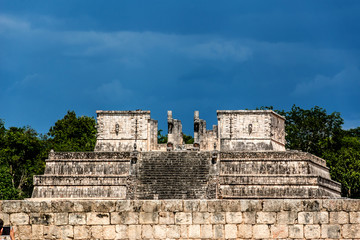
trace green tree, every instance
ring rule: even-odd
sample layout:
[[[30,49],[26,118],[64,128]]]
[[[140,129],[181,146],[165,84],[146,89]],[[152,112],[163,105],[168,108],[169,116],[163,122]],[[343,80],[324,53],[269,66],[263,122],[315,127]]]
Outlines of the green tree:
[[[194,142],[194,138],[193,137],[189,135],[183,134],[183,142],[186,144],[193,144]]]
[[[360,139],[356,137],[350,137],[346,136],[341,139],[341,146],[340,150],[334,151],[329,150],[324,152],[323,158],[327,160],[327,165],[329,166],[332,179],[341,183],[342,187],[342,196],[347,197],[356,198],[360,198]]]
[[[44,150],[46,149],[46,145],[45,141],[41,139],[35,130],[29,127],[24,127],[20,128],[16,127],[11,127],[8,129],[1,128],[1,135],[0,158],[0,181],[2,193],[0,197],[4,199],[20,199],[26,197],[30,197],[33,189],[33,176],[37,174],[42,174],[45,166],[45,161],[44,161],[46,154]]]
[[[167,138],[168,140],[167,135],[163,135],[160,133],[164,130],[161,129],[159,130],[158,131],[158,142],[159,144],[166,143],[167,143]]]
[[[68,111],[64,118],[57,121],[54,126],[51,127],[48,134],[50,147],[56,151],[93,151],[95,146],[96,140],[96,122],[94,118],[86,116],[77,117],[74,111]]]

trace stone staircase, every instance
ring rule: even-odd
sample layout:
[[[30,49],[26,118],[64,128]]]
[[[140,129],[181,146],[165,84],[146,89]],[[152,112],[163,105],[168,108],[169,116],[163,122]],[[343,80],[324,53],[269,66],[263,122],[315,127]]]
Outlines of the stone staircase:
[[[267,152],[221,152],[220,156],[221,160],[219,176],[219,190],[221,198],[317,198],[335,198],[340,197],[341,187],[339,183],[331,180],[329,171],[324,160],[311,154],[297,151],[285,151],[279,152],[269,151]]]
[[[137,184],[135,197],[138,199],[202,199],[206,198],[207,183],[209,178],[210,158],[210,152],[177,151],[171,152],[143,152],[137,164],[137,171],[136,176],[137,180]]]
[[[74,152],[70,153],[60,152],[50,152],[49,157],[46,161],[45,174],[38,176],[34,176],[34,188],[32,198],[113,198],[126,199],[126,179],[129,173],[130,157],[130,152]]]

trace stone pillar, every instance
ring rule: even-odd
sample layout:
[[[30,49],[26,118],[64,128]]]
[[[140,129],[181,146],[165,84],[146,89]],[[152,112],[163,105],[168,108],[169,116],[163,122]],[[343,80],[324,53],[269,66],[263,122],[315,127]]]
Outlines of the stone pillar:
[[[179,149],[177,150],[182,149],[183,145],[183,140],[182,125],[180,120],[174,119],[173,119],[172,115],[172,111],[168,111],[168,119],[167,117],[168,123],[168,138],[167,149],[170,150]]]

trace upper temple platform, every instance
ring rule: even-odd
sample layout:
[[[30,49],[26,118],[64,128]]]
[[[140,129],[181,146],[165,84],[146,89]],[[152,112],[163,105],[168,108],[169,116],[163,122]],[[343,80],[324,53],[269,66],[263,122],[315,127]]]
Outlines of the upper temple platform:
[[[168,111],[167,121],[168,123],[168,140],[167,144],[157,144],[158,121],[150,118],[150,111],[135,110],[137,111],[97,111],[97,139],[95,151],[133,151],[135,142],[138,151],[194,150],[252,151],[285,151],[285,118],[271,110],[218,110],[217,113],[218,124],[213,126],[211,130],[206,129],[206,121],[199,118],[199,112],[195,110],[194,117],[194,145],[188,145],[183,143],[181,121],[172,118],[172,111]]]

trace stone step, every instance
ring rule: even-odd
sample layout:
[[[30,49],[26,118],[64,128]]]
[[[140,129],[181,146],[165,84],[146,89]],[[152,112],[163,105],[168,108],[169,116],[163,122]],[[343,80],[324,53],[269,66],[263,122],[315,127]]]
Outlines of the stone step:
[[[120,185],[126,185],[126,175],[118,176],[120,175],[93,176],[95,175],[85,175],[81,176],[77,175],[68,175],[58,176],[54,175],[50,176],[44,175],[39,176],[34,176],[34,185],[39,186],[72,186],[70,185],[79,186],[85,185],[90,186],[102,186],[115,185],[113,186]]]
[[[320,186],[305,186],[301,185],[297,186],[291,185],[265,186],[267,185],[251,185],[247,186],[239,185],[220,185],[221,198],[227,199],[246,198],[336,198],[340,197],[339,192]]]
[[[283,160],[265,160],[261,161],[241,160],[235,160],[227,161],[221,160],[220,165],[220,175],[235,174],[271,174],[275,175],[280,174],[291,174],[314,175],[318,175],[330,179],[330,175],[328,169],[318,164],[308,160],[295,160],[291,161]]]
[[[47,186],[35,186],[33,191],[32,198],[111,198],[126,199],[126,186],[52,186],[51,188]]]
[[[271,186],[269,185],[277,186],[281,186],[285,185],[292,186],[322,186],[331,189],[332,191],[336,191],[341,192],[341,185],[337,182],[314,175],[313,176],[309,175],[278,175],[274,176],[254,175],[243,175],[241,176],[229,175],[226,176],[219,176],[219,184],[222,185],[243,185],[241,186],[248,185],[260,185],[258,186],[264,185]]]

